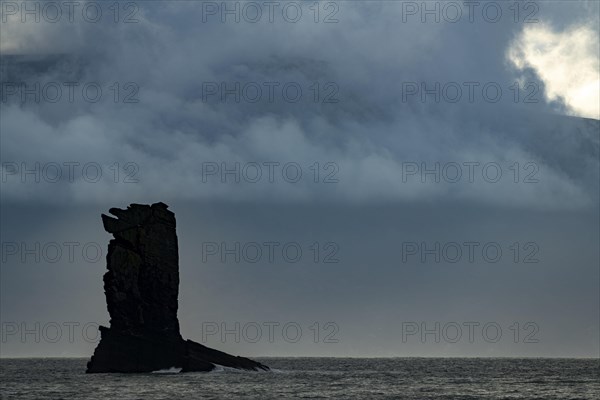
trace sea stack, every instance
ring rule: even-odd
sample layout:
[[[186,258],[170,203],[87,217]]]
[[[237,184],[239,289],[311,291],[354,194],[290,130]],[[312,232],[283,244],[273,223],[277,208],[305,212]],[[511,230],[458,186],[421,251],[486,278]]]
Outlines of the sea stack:
[[[179,278],[178,247],[175,216],[163,202],[150,205],[132,204],[125,210],[112,207],[109,211],[115,218],[103,214],[102,219],[105,230],[115,236],[108,245],[107,262],[107,271],[104,276],[104,287],[110,319],[110,328],[100,326],[101,340],[87,365],[87,373],[106,373],[110,372],[127,373],[151,372],[175,367],[183,372],[196,371],[210,371],[217,365],[249,370],[269,370],[266,366],[246,358],[234,356],[212,349],[181,337],[177,315]]]

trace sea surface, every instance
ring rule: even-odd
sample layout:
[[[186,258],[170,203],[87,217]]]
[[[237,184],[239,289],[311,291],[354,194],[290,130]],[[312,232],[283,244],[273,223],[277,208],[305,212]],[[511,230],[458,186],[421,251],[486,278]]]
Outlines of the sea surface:
[[[92,374],[84,374],[87,359],[36,358],[32,359],[0,359],[0,399],[148,399],[268,399],[272,398],[331,399],[600,399],[600,362],[596,359],[550,359],[398,358],[376,359],[328,358],[255,358],[272,368],[273,372],[248,372],[221,368],[209,373]]]

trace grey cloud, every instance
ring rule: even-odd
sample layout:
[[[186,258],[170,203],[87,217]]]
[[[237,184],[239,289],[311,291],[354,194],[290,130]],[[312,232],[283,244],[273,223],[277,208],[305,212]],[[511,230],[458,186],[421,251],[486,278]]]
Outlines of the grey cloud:
[[[28,76],[42,81],[106,82],[105,94],[99,103],[47,104],[3,107],[3,160],[93,160],[104,164],[134,162],[140,166],[140,184],[112,188],[116,199],[141,198],[159,187],[187,198],[222,197],[301,200],[323,198],[365,201],[458,198],[537,207],[537,199],[552,195],[545,207],[588,206],[596,200],[597,175],[589,171],[597,166],[598,148],[597,122],[539,116],[556,112],[556,104],[513,104],[509,87],[520,75],[505,63],[505,49],[522,26],[505,17],[498,23],[401,23],[401,5],[385,3],[380,5],[340,3],[339,24],[316,24],[306,17],[298,23],[246,24],[201,23],[202,9],[201,4],[140,3],[139,24],[103,24],[77,24],[60,35],[82,39],[79,44],[62,48],[71,55],[64,61],[73,66],[68,74],[60,62],[48,71]],[[402,162],[501,162],[505,164],[535,162],[545,177],[539,184],[508,191],[504,185],[411,185],[400,181]],[[316,185],[208,185],[198,180],[202,162],[230,162],[294,161],[303,164],[334,162],[340,167],[340,182],[330,190]],[[284,102],[280,95],[273,101],[222,103],[214,95],[208,103],[202,100],[203,82],[247,83],[248,82],[298,82],[304,90],[300,103]],[[420,102],[416,95],[403,102],[403,83],[471,82],[497,82],[504,90],[501,102],[491,104],[479,96],[474,103]],[[107,87],[113,82],[139,84],[139,104],[115,104]],[[309,87],[314,81],[336,83],[338,104],[313,103]],[[67,198],[90,201],[108,186],[74,186],[56,195],[63,201]],[[8,181],[9,198],[22,200],[35,189],[23,188]],[[573,21],[582,16],[586,8],[571,7]],[[47,144],[34,151],[21,151],[41,142]],[[555,8],[541,9],[554,19]],[[586,148],[583,157],[572,150]]]

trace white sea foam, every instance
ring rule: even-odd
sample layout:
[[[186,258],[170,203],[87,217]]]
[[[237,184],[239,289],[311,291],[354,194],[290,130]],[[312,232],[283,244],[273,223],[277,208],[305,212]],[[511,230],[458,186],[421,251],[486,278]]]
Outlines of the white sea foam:
[[[217,364],[213,363],[213,364],[215,367],[211,372],[219,373],[222,372],[244,372],[244,370],[240,370],[235,368],[224,366]]]
[[[183,368],[175,367],[170,367],[172,368],[158,370],[156,371],[152,371],[153,374],[173,374],[180,373],[182,369]]]
[[[225,366],[214,363],[212,364],[216,367],[214,369],[209,372],[231,372],[235,373],[256,372],[272,372],[274,371],[270,370],[265,371],[260,369],[255,371],[256,370],[251,370],[239,369]],[[280,371],[275,371],[278,372]]]

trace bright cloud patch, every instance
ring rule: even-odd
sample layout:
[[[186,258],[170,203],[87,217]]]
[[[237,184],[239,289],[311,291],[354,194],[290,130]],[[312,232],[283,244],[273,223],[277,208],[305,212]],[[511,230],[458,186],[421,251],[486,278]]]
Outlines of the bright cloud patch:
[[[518,69],[533,68],[545,84],[547,99],[551,101],[562,101],[568,107],[571,114],[584,117],[600,119],[600,70],[598,58],[598,32],[587,26],[579,26],[560,32],[555,32],[548,25],[528,26],[509,48],[508,58]]]

